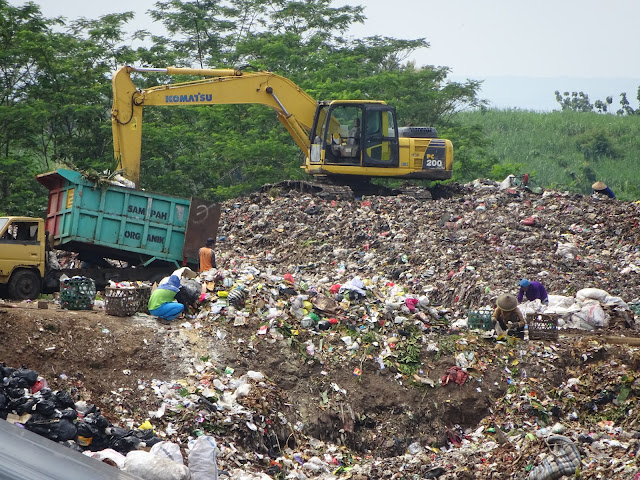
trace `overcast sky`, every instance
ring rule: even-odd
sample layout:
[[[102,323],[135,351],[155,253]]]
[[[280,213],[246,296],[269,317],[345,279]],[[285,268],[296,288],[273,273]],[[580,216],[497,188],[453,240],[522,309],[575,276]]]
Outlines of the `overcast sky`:
[[[471,78],[486,81],[483,93],[498,106],[545,109],[554,104],[553,90],[585,89],[592,100],[609,95],[617,96],[623,87],[633,100],[640,81],[640,35],[637,28],[640,15],[640,0],[535,0],[369,0],[363,1],[335,0],[334,5],[360,4],[365,6],[366,23],[353,28],[351,34],[358,37],[381,35],[404,39],[425,38],[432,46],[416,53],[413,58],[418,65],[434,65],[451,67],[453,79]],[[104,2],[73,0],[36,0],[45,16],[85,17],[96,18],[103,14],[133,10],[137,12],[134,29],[157,30],[145,12],[153,7],[156,0],[111,0]],[[24,4],[22,0],[9,0],[14,5]]]

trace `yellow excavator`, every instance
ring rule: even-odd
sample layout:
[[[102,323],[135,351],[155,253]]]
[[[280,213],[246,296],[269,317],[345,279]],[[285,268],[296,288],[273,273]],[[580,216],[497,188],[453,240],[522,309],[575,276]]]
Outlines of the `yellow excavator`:
[[[305,156],[304,171],[317,179],[328,179],[343,184],[379,177],[409,179],[443,180],[451,178],[453,165],[453,146],[449,140],[437,138],[436,130],[431,127],[398,127],[395,108],[382,101],[356,100],[316,101],[290,80],[274,73],[263,71],[248,73],[233,69],[202,69],[171,67],[163,68],[147,68],[124,66],[116,71],[112,79],[113,89],[112,124],[115,156],[126,178],[139,185],[143,106],[159,106],[242,104],[261,104],[272,108]],[[151,72],[172,75],[189,75],[206,77],[199,80],[155,86],[141,90],[135,87],[130,76],[133,72]]]

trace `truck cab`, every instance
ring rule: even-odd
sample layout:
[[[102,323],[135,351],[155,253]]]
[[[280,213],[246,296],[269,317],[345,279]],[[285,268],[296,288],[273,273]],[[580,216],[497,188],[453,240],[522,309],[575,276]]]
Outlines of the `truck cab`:
[[[46,252],[46,237],[44,229],[44,221],[39,218],[9,216],[11,217],[0,217],[0,285],[6,285],[9,296],[18,299],[34,299],[38,297],[42,288],[42,280],[45,274]]]

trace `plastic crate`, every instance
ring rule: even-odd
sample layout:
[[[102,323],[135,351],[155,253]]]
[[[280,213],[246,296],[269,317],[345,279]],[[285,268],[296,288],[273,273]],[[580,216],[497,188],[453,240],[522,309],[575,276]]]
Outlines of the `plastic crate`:
[[[131,316],[138,312],[148,312],[148,303],[152,289],[146,285],[141,287],[107,287],[105,290],[105,312],[110,315],[117,316]]]
[[[529,340],[552,340],[556,341],[558,338],[557,315],[534,313],[530,313],[526,315],[526,321],[528,326],[529,336]]]
[[[640,316],[640,303],[628,303],[629,308],[633,311],[634,314]]]
[[[468,311],[468,329],[475,329],[490,330],[493,328],[493,324],[491,316],[493,311],[487,310],[482,311]]]
[[[65,309],[74,310],[91,310],[94,304],[96,292],[95,283],[93,279],[86,277],[73,277],[62,280],[60,287],[60,306]]]

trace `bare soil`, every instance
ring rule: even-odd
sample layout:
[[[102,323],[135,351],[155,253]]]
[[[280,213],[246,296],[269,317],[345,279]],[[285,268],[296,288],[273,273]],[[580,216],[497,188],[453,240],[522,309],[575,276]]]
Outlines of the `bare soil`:
[[[35,302],[9,303],[0,306],[0,328],[6,339],[0,346],[0,358],[9,366],[25,366],[35,370],[46,379],[51,390],[68,390],[75,399],[95,403],[109,420],[117,424],[122,413],[142,414],[157,407],[157,399],[138,394],[138,384],[156,379],[170,380],[188,375],[190,359],[205,356],[215,359],[215,365],[232,367],[239,376],[249,370],[264,372],[283,395],[283,404],[291,407],[285,413],[292,422],[298,420],[312,426],[308,434],[320,439],[340,443],[362,452],[382,452],[386,455],[402,454],[410,442],[421,440],[428,444],[446,443],[446,437],[440,438],[451,425],[472,426],[485,416],[494,399],[502,395],[504,387],[499,370],[482,372],[483,388],[480,395],[475,382],[468,381],[462,386],[451,384],[448,388],[416,387],[415,383],[402,386],[391,369],[381,369],[370,359],[361,361],[362,375],[354,375],[354,364],[339,362],[323,363],[318,359],[301,354],[299,347],[289,345],[287,339],[274,341],[256,339],[251,346],[237,340],[248,336],[253,326],[226,328],[227,335],[222,342],[206,329],[197,332],[176,325],[164,326],[148,316],[114,317],[97,310],[64,311],[51,302],[48,309],[39,309]],[[428,364],[430,372],[423,372],[437,383],[441,374],[456,361],[450,356],[441,356]],[[325,405],[320,401],[324,393],[332,400]],[[338,341],[337,334],[328,337],[328,343]]]

